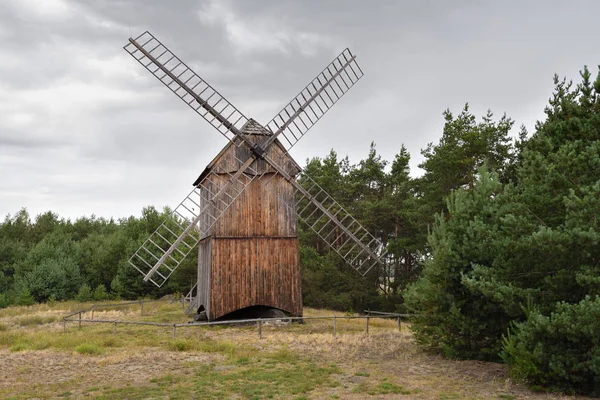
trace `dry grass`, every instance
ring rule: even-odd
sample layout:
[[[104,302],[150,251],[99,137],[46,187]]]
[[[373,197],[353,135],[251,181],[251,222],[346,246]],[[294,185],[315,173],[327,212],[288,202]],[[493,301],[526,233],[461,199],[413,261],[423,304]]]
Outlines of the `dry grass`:
[[[179,327],[174,341],[171,327],[119,325],[115,336],[112,324],[94,324],[70,322],[64,334],[60,316],[91,305],[70,302],[26,307],[11,307],[0,311],[0,398],[108,398],[112,399],[179,398],[345,398],[499,399],[553,399],[561,396],[534,393],[508,379],[505,368],[498,364],[469,361],[452,361],[423,353],[415,345],[406,323],[399,333],[395,320],[370,319],[369,336],[365,334],[366,321],[337,318],[337,337],[333,336],[333,320],[306,320],[304,324],[263,325],[261,340],[254,325],[222,327]],[[145,303],[143,317],[138,304],[124,308],[110,307],[94,311],[94,319],[140,320],[173,323],[188,322],[180,304]],[[345,315],[325,310],[305,309],[305,316]],[[82,318],[91,318],[90,312]]]

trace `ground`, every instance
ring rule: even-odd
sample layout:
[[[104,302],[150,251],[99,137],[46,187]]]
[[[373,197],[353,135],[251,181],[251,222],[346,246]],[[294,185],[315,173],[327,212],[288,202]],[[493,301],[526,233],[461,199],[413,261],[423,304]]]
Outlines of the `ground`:
[[[173,327],[118,325],[103,323],[69,322],[63,332],[62,315],[92,305],[68,302],[24,307],[11,307],[0,311],[0,398],[182,399],[205,398],[261,399],[266,398],[365,399],[531,399],[584,398],[530,392],[524,385],[511,381],[503,364],[472,361],[453,361],[425,353],[415,345],[408,324],[404,323],[399,331],[395,320],[370,319],[368,335],[365,329],[366,321],[337,319],[337,336],[333,335],[332,319],[308,320],[303,324],[263,325],[261,338],[255,325],[231,327],[178,327],[173,338]],[[112,307],[95,310],[93,319],[179,323],[188,322],[180,304],[165,301],[144,304],[144,316],[140,316],[140,306]],[[305,316],[345,315],[331,311],[305,309]],[[92,318],[89,312],[82,315],[84,320]]]

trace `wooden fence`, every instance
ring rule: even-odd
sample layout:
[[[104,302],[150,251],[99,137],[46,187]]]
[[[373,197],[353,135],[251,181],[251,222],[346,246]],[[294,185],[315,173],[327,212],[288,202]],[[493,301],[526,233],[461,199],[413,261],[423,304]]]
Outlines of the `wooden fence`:
[[[144,304],[162,301],[166,300],[141,300],[124,303],[92,305],[91,307],[73,312],[63,317],[63,332],[66,333],[67,326],[67,322],[76,322],[81,329],[82,323],[90,323],[113,324],[113,334],[116,335],[118,325],[141,325],[163,327],[168,327],[172,328],[172,338],[176,340],[177,328],[184,328],[214,326],[231,325],[256,324],[258,337],[262,339],[262,329],[263,325],[271,322],[286,322],[312,320],[332,320],[332,333],[335,338],[337,335],[337,324],[338,320],[353,319],[365,319],[365,333],[369,335],[369,325],[371,319],[395,319],[397,322],[397,329],[401,332],[401,326],[402,318],[410,317],[410,314],[387,313],[375,311],[365,310],[366,315],[330,316],[278,317],[280,318],[262,318],[218,321],[206,322],[172,323],[149,322],[143,321],[130,321],[106,319],[94,319],[94,312],[101,309],[122,307],[136,305],[140,305],[140,315],[144,316]],[[81,318],[84,313],[91,313],[91,318]],[[185,308],[185,303],[184,299],[177,299],[174,301],[181,301]]]

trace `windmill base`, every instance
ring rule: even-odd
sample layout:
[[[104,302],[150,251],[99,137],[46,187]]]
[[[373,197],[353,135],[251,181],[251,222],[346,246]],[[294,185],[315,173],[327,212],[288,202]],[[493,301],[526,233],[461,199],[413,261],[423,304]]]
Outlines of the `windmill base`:
[[[215,321],[229,321],[234,320],[255,319],[260,318],[271,319],[284,318],[292,316],[296,317],[302,315],[293,315],[277,308],[266,306],[257,305],[248,307],[234,311],[219,318],[215,319]],[[208,319],[205,311],[202,308],[194,317],[194,321],[207,321]]]

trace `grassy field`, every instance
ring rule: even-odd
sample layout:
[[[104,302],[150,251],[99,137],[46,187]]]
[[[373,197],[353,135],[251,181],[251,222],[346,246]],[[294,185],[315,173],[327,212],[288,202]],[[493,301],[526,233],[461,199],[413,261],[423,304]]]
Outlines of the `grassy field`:
[[[68,302],[0,309],[0,399],[42,398],[141,399],[250,399],[279,398],[306,399],[311,398],[334,399],[392,398],[411,399],[554,399],[562,396],[529,392],[524,386],[510,381],[503,365],[471,361],[452,361],[424,353],[415,346],[406,323],[399,332],[395,321],[372,319],[366,336],[364,320],[337,320],[337,338],[331,320],[307,320],[305,324],[263,325],[261,339],[255,326],[219,327],[180,327],[173,340],[173,329],[169,327],[118,325],[115,336],[113,324],[69,323],[63,334],[62,315],[91,305]],[[94,318],[177,323],[184,323],[189,320],[178,303],[159,302],[145,304],[143,317],[138,305],[94,311]],[[305,316],[343,314],[324,310],[304,309]]]

